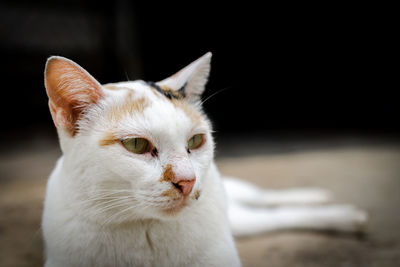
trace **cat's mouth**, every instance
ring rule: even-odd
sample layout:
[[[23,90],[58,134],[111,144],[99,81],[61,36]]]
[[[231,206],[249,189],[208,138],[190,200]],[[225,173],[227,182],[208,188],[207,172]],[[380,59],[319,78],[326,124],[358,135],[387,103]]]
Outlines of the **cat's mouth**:
[[[167,208],[163,209],[163,213],[170,215],[175,215],[180,212],[180,211],[191,203],[191,201],[195,201],[199,199],[200,195],[200,190],[196,190],[189,195],[185,196],[181,194],[174,189],[169,189],[164,192],[163,195],[168,197],[169,199],[170,204]]]

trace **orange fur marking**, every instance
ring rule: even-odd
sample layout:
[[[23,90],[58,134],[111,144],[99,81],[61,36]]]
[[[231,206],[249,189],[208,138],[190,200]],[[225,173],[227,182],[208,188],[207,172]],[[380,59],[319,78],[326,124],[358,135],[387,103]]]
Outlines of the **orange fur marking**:
[[[143,112],[145,108],[149,107],[150,103],[146,98],[142,97],[138,99],[132,99],[132,92],[130,92],[126,98],[126,100],[121,105],[117,105],[112,107],[109,114],[109,118],[113,121],[120,121],[124,116],[136,114]]]
[[[168,164],[164,169],[163,174],[159,181],[162,182],[173,182],[176,178],[174,171],[173,173],[172,165]],[[182,194],[180,192],[177,188],[174,187],[167,190],[162,193],[162,196],[165,196],[172,200],[177,200],[181,198],[182,198]]]
[[[185,99],[184,98],[181,94],[176,91],[165,85],[159,85],[160,88],[164,91],[175,97],[171,99],[167,98],[154,88],[154,87],[150,86],[156,96],[161,98],[163,99],[167,99],[176,107],[181,109],[188,115],[191,120],[197,124],[200,124],[202,121],[202,117],[201,113],[184,101],[181,101]]]
[[[120,141],[119,140],[119,139],[115,137],[115,135],[114,134],[109,132],[109,133],[106,134],[103,138],[99,140],[99,145],[102,146],[106,146],[114,144]]]
[[[162,193],[162,196],[165,196],[171,199],[172,200],[176,200],[181,198],[181,196],[176,188],[171,188],[167,190]]]
[[[160,180],[158,181],[163,182],[172,182],[175,178],[175,174],[172,169],[172,165],[168,164],[164,169],[163,174]]]
[[[108,83],[110,84],[105,84],[101,86],[104,88],[112,91],[125,90],[126,90],[130,92],[134,92],[133,91],[131,88],[122,86],[118,86],[112,83]]]
[[[115,90],[119,90],[124,89],[126,88],[119,87],[115,85],[111,84],[106,84],[101,86],[103,86],[103,88],[114,91]]]
[[[172,89],[172,88],[169,87],[164,85],[160,85],[159,87],[165,92],[166,92],[172,96],[177,99],[182,99],[185,97],[177,91]]]
[[[202,117],[200,113],[188,104],[183,101],[172,99],[173,100],[169,100],[174,104],[175,107],[179,108],[184,111],[187,116],[196,124],[201,124],[202,120]]]
[[[159,85],[160,88],[165,91],[170,91],[168,92],[173,91],[175,90],[173,90],[169,87],[165,85]]]

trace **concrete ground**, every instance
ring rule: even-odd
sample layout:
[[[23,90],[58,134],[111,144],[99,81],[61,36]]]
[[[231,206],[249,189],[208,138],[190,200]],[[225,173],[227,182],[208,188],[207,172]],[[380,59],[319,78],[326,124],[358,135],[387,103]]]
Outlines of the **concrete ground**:
[[[368,211],[370,218],[366,235],[358,236],[302,231],[288,231],[268,233],[256,237],[237,239],[237,246],[244,266],[286,266],[307,267],[320,266],[329,267],[374,266],[378,267],[391,266],[400,266],[400,145],[399,139],[347,137],[299,139],[299,138],[246,138],[240,137],[219,140],[217,163],[223,174],[241,177],[267,188],[287,188],[299,186],[317,186],[332,190],[338,203],[352,203]],[[40,223],[46,179],[60,153],[57,143],[53,138],[35,137],[32,142],[3,143],[0,152],[0,266],[39,266],[43,264],[42,253],[43,247],[41,238]]]

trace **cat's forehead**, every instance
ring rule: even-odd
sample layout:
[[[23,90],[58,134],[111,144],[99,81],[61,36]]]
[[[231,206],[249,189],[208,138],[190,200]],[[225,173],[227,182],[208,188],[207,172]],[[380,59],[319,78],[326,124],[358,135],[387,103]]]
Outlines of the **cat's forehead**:
[[[164,96],[165,97],[170,100],[179,100],[183,99],[186,95],[182,92],[184,88],[183,86],[181,90],[173,90],[167,86],[163,85],[160,86],[153,82],[147,82],[140,80],[135,81],[131,81],[115,83],[109,83],[102,86],[110,93],[111,91],[113,95],[132,96],[134,92],[137,98],[138,96],[145,97],[151,100],[157,100],[153,98],[155,97],[159,100],[161,99],[165,100]]]
[[[109,116],[110,120],[115,121],[119,121],[126,118],[135,117],[139,117],[136,115],[145,115],[152,118],[156,117],[164,119],[168,117],[176,117],[178,114],[183,115],[189,119],[192,124],[199,125],[205,122],[203,118],[202,113],[199,109],[192,105],[187,103],[182,99],[178,97],[169,97],[158,89],[146,82],[139,80],[137,81],[132,81],[115,83],[103,85],[108,96]]]
[[[114,96],[122,96],[131,95],[134,93],[137,95],[145,96],[147,97],[151,97],[152,93],[149,89],[149,86],[143,81],[139,80],[137,81],[128,81],[124,82],[112,83],[104,84],[103,86],[106,90],[108,94],[110,94]]]

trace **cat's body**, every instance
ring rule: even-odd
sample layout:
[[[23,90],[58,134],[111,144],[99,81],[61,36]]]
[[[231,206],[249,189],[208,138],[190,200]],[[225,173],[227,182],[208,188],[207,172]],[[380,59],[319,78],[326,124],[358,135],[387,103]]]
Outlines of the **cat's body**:
[[[64,187],[61,177],[65,179],[75,179],[62,170],[63,159],[61,158],[49,181],[47,195],[46,209],[43,226],[45,233],[47,256],[47,266],[199,266],[239,266],[239,261],[230,232],[225,212],[226,208],[223,198],[221,184],[212,177],[219,177],[215,167],[211,166],[207,180],[214,185],[208,187],[210,191],[204,190],[194,209],[188,209],[177,215],[169,220],[141,219],[115,225],[102,226],[103,221],[97,221],[82,214],[82,210],[76,212],[80,205],[74,206],[76,202],[72,196],[64,196],[60,187]],[[113,216],[112,212],[109,216]]]
[[[59,160],[48,182],[42,225],[46,248],[46,266],[241,266],[233,240],[230,225],[236,235],[251,235],[265,231],[286,228],[304,228],[355,231],[365,220],[365,214],[351,207],[337,206],[281,210],[262,208],[271,204],[294,203],[313,203],[327,201],[328,195],[323,191],[317,190],[293,191],[282,193],[266,192],[240,181],[225,179],[225,186],[229,190],[226,198],[222,180],[213,160],[214,145],[209,121],[202,111],[200,100],[209,73],[211,53],[208,53],[176,74],[158,83],[148,83],[141,81],[115,83],[102,86],[88,73],[72,61],[59,57],[51,57],[46,65],[45,80],[51,113],[58,132],[63,155]],[[227,213],[227,198],[230,209]]]

